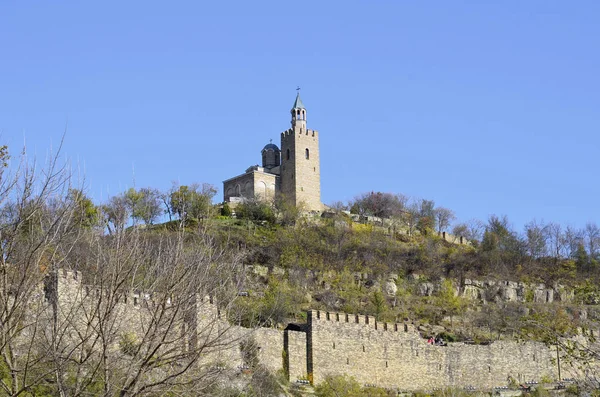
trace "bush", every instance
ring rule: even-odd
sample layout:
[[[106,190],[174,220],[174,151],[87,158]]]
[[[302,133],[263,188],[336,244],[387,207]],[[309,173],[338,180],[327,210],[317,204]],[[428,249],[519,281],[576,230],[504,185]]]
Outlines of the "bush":
[[[221,215],[225,217],[229,217],[232,216],[232,211],[228,203],[226,202],[224,202],[222,207],[221,210]]]
[[[240,204],[236,208],[236,217],[239,219],[243,219],[258,223],[261,222],[266,222],[270,224],[275,224],[276,218],[272,208],[268,203],[258,200],[249,200],[245,202]]]

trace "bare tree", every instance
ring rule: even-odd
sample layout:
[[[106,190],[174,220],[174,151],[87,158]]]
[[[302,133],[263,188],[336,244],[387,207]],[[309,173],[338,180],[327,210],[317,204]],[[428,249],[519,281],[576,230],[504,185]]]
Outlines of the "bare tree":
[[[566,244],[565,237],[563,233],[562,227],[559,223],[550,222],[546,227],[546,231],[547,235],[550,254],[553,258],[559,259],[562,257],[562,253],[564,253],[564,248]]]
[[[595,223],[591,222],[587,223],[584,229],[584,238],[586,247],[590,258],[594,259],[598,258],[600,246],[600,229]]]
[[[101,206],[101,210],[104,222],[109,233],[110,234],[121,233],[124,229],[131,214],[130,206],[128,204],[127,200],[123,194],[111,197],[105,205]]]
[[[377,217],[388,218],[399,215],[404,210],[408,200],[407,197],[401,194],[397,194],[377,192],[371,192],[369,193],[364,193],[356,197],[353,201],[348,204],[352,212],[362,215],[368,215]]]
[[[439,207],[434,210],[434,213],[438,229],[438,233],[442,234],[441,233],[447,229],[450,225],[452,221],[456,219],[456,217],[453,211],[447,208]]]
[[[455,225],[452,231],[454,235],[465,238],[470,241],[481,241],[485,227],[484,223],[479,220],[475,219],[468,220],[469,221]]]
[[[420,218],[420,214],[419,207],[417,203],[413,203],[408,205],[403,213],[403,219],[408,231],[409,236],[413,234],[418,224]]]
[[[572,258],[578,250],[578,246],[583,245],[584,237],[584,231],[580,229],[576,229],[571,226],[567,226],[564,233],[565,242],[564,251],[564,257],[568,258]]]
[[[53,378],[56,374],[43,351],[44,344],[39,343],[39,338],[48,324],[40,321],[47,306],[41,286],[47,272],[60,265],[64,259],[63,253],[74,251],[82,233],[96,233],[75,220],[82,214],[77,212],[79,201],[73,199],[71,180],[67,167],[59,162],[60,146],[58,153],[50,155],[44,167],[28,160],[25,149],[13,172],[9,172],[4,163],[0,180],[0,249],[1,253],[0,272],[0,358],[5,376],[0,377],[0,388],[5,395],[14,396],[26,393],[36,394],[38,385],[47,383],[47,378]]]
[[[214,385],[223,370],[235,363],[239,338],[243,336],[229,325],[224,315],[237,295],[242,277],[237,254],[232,255],[219,248],[204,233],[189,234],[182,231],[156,236],[136,230],[109,239],[99,236],[90,239],[85,256],[70,257],[83,271],[79,273],[56,271],[48,288],[52,291],[56,309],[51,314],[55,324],[43,334],[42,342],[57,374],[57,387],[61,395],[77,395],[100,389],[103,395],[136,396],[152,392],[157,394],[178,393],[200,395]]]
[[[548,226],[541,222],[534,220],[525,225],[525,231],[527,248],[529,255],[533,258],[539,258],[545,256],[547,253],[547,242],[549,235],[549,230]]]
[[[91,208],[80,188],[74,190],[68,168],[60,164],[58,155],[54,155],[43,168],[28,162],[25,156],[11,174],[5,166],[0,167],[0,394],[11,396],[26,395],[74,395],[134,396],[151,394],[208,395],[224,371],[239,364],[239,338],[245,338],[246,331],[230,326],[225,315],[236,297],[244,278],[240,264],[240,253],[218,245],[201,230],[191,232],[188,228],[159,234],[137,229],[123,231],[124,216],[117,206],[112,216],[113,234],[106,235],[88,225],[91,218],[82,217]]]
[[[334,201],[328,205],[331,209],[337,212],[341,212],[347,210],[347,206],[341,201]]]

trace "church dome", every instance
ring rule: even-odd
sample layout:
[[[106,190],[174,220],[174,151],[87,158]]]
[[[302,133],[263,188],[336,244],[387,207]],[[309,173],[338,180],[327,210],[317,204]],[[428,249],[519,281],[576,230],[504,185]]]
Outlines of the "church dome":
[[[269,143],[263,148],[261,152],[262,156],[262,167],[269,169],[280,165],[280,150],[277,145],[273,144],[274,143]]]

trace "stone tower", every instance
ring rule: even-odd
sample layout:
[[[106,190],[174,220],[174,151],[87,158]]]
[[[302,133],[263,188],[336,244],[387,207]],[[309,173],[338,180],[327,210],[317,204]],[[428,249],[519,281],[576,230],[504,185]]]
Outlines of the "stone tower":
[[[322,211],[322,206],[320,196],[320,175],[319,142],[318,131],[307,129],[306,122],[306,109],[303,104],[298,93],[291,112],[291,128],[281,134],[281,193],[285,199],[294,205],[310,211]]]

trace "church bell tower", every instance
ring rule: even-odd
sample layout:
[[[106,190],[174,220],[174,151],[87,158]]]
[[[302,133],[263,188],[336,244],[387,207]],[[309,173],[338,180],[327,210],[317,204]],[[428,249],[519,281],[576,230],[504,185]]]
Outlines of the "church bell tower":
[[[285,199],[294,205],[308,211],[321,211],[323,207],[320,197],[320,171],[319,148],[319,136],[317,131],[308,129],[306,116],[307,112],[298,92],[291,111],[291,128],[281,134],[281,193]]]

